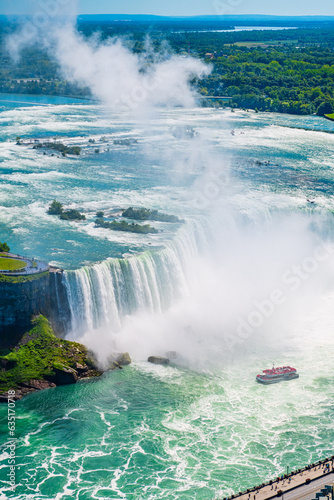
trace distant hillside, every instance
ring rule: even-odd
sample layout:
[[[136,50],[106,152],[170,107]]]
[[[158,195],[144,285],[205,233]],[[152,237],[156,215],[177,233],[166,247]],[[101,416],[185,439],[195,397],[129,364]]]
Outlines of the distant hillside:
[[[78,23],[97,23],[101,24],[108,23],[124,23],[144,25],[161,25],[183,24],[187,25],[195,24],[197,25],[202,23],[207,26],[210,22],[213,26],[210,29],[217,29],[217,25],[226,26],[276,26],[289,27],[294,26],[298,27],[305,26],[320,26],[329,25],[334,26],[334,16],[281,16],[259,15],[226,15],[222,16],[218,15],[188,16],[162,16],[142,14],[143,15],[129,14],[106,14],[88,15],[78,15]],[[0,15],[0,23],[9,22],[13,23],[19,20],[24,16],[8,16]]]

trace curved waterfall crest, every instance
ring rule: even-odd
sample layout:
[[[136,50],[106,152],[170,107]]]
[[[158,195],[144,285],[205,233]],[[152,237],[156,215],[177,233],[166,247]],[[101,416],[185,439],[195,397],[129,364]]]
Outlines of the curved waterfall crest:
[[[189,220],[177,232],[172,240],[166,243],[164,249],[153,251],[146,251],[138,255],[125,259],[111,258],[99,263],[64,273],[64,280],[71,312],[71,324],[70,328],[72,335],[81,334],[86,331],[107,327],[116,332],[120,330],[123,318],[138,311],[162,312],[172,305],[174,301],[188,293],[190,280],[194,279],[190,270],[190,266],[208,244],[208,226],[203,217],[199,220]]]
[[[234,245],[239,249],[247,246],[256,236],[258,231],[269,230],[278,224],[283,237],[291,237],[291,231],[295,232],[295,223],[288,224],[291,218],[285,209],[271,210],[265,204],[255,210],[251,204],[246,211],[242,212],[235,208],[218,213],[212,213],[209,218],[203,215],[186,221],[177,231],[172,239],[159,250],[149,251],[127,258],[111,258],[99,263],[73,271],[65,271],[63,277],[71,313],[71,324],[68,329],[73,337],[82,336],[85,332],[105,328],[113,332],[121,331],[125,317],[139,312],[160,313],[166,311],[179,299],[189,296],[190,291],[198,289],[199,266],[208,261],[221,260],[223,251]],[[305,213],[298,220],[298,226],[303,233],[307,233],[311,222],[312,230],[320,235],[327,232],[329,221],[327,217],[315,216]],[[243,231],[248,227],[251,231]]]

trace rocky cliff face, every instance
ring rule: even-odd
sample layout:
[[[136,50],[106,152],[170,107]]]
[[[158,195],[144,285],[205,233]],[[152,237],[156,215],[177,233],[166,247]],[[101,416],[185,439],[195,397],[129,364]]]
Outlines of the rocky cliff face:
[[[102,372],[94,355],[84,345],[56,337],[49,322],[44,316],[40,315],[32,320],[31,330],[22,336],[18,345],[10,352],[0,356],[0,402],[8,403],[8,399],[19,399],[28,394],[35,391],[55,387],[61,385],[75,384],[80,379],[100,376]],[[132,362],[128,353],[114,353],[108,360],[107,370],[121,369]]]
[[[62,336],[66,333],[66,325],[70,324],[70,311],[65,288],[62,282],[62,275],[60,271],[55,273],[44,273],[29,280],[21,281],[14,278],[12,282],[8,281],[0,281],[0,348],[7,348],[16,345],[24,333],[31,328],[31,318],[42,313],[49,318],[57,335]]]
[[[63,273],[60,271],[49,273],[49,294],[48,309],[46,315],[51,323],[53,330],[57,336],[64,337],[71,325],[71,312],[67,294],[67,291],[63,281]]]

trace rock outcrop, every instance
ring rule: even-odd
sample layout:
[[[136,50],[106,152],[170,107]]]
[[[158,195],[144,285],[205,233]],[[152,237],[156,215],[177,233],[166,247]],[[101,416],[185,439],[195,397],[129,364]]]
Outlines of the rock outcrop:
[[[24,333],[31,328],[31,318],[40,314],[44,315],[50,319],[53,328],[56,334],[64,337],[71,320],[71,314],[66,291],[63,281],[63,277],[60,271],[55,272],[45,272],[38,275],[11,277],[0,275],[0,349],[4,349],[13,348],[20,340]]]
[[[155,364],[163,365],[167,365],[171,362],[170,361],[168,358],[159,356],[151,356],[148,358],[148,362]]]
[[[9,399],[13,399],[17,400],[30,393],[37,391],[51,388],[56,386],[56,384],[45,380],[41,380],[31,379],[26,382],[22,382],[22,384],[16,388],[14,398],[11,394],[10,397],[7,392],[0,394],[0,403],[7,403]]]
[[[124,353],[114,353],[110,356],[109,357],[107,363],[107,369],[111,370],[117,368],[122,368],[122,366],[125,366],[130,364],[131,362],[131,358],[128,352]]]
[[[0,401],[8,401],[8,391],[16,391],[12,399],[18,399],[31,392],[61,385],[73,384],[83,378],[98,376],[102,374],[93,356],[84,345],[59,338],[54,335],[50,323],[42,316],[38,316],[33,322],[34,328],[23,336],[13,350],[6,355],[0,357]]]
[[[10,353],[4,356],[0,356],[0,402],[8,402],[8,390],[11,399],[20,399],[31,392],[63,385],[75,384],[81,379],[99,376],[102,374],[94,354],[81,344],[56,337],[53,332],[50,324],[46,318],[40,315],[33,320],[34,327],[20,339],[20,341]],[[108,370],[120,368],[131,363],[131,359],[128,353],[118,353],[110,356]]]
[[[53,370],[55,374],[53,378],[52,379],[56,385],[66,385],[73,384],[77,382],[79,378],[78,373],[75,369],[68,367],[54,367]]]

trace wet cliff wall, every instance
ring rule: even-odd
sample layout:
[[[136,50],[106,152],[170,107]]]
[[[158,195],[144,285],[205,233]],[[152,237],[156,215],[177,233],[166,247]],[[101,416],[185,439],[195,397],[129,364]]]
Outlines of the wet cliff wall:
[[[31,328],[31,318],[41,313],[48,318],[51,323],[55,333],[59,336],[65,336],[67,325],[70,325],[70,311],[67,299],[66,289],[63,283],[61,272],[47,272],[34,276],[29,276],[24,278],[18,277],[9,278],[0,276],[0,348],[6,348],[15,346],[24,333]]]

